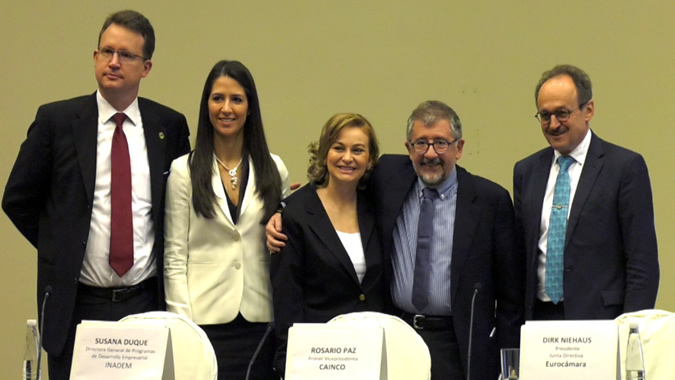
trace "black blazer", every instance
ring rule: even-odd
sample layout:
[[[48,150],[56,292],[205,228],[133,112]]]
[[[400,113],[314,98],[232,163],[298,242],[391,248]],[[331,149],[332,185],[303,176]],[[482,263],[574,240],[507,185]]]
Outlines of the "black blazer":
[[[481,289],[476,297],[473,332],[471,375],[477,379],[493,379],[499,376],[499,348],[519,347],[520,327],[523,321],[524,266],[522,256],[515,248],[513,207],[508,192],[497,184],[469,173],[456,165],[458,184],[455,223],[452,254],[451,275],[451,302],[454,327],[460,349],[462,363],[467,363],[471,303],[475,284],[480,283]],[[410,157],[401,155],[383,155],[371,178],[372,190],[371,198],[376,206],[377,222],[383,243],[388,280],[392,279],[391,255],[394,251],[393,228],[405,200],[417,180]],[[496,333],[491,335],[492,329],[496,327]]]
[[[363,281],[359,283],[354,267],[335,230],[316,192],[316,188],[310,184],[298,190],[285,200],[287,204],[282,217],[283,232],[287,235],[288,241],[280,253],[272,256],[270,273],[273,289],[273,297],[278,348],[275,358],[275,367],[280,374],[284,374],[288,328],[294,323],[324,323],[341,314],[362,311],[382,311],[384,307],[385,288],[379,237],[374,222],[374,215],[363,193],[358,194],[357,216],[367,267]]]
[[[564,254],[564,310],[566,319],[613,319],[623,313],[654,307],[659,283],[659,269],[651,186],[645,160],[638,154],[604,141],[593,134],[569,216]],[[554,153],[552,148],[548,147],[516,163],[514,170],[514,197],[519,236],[525,247],[527,265],[526,318],[532,318],[538,283],[537,273],[538,241],[540,236],[541,210]]]
[[[63,349],[73,313],[79,278],[89,232],[95,182],[98,114],[96,94],[42,105],[28,131],[27,139],[22,144],[5,189],[2,205],[5,212],[18,229],[38,250],[38,310],[40,310],[45,288],[51,285],[52,291],[45,311],[44,346],[49,354],[58,356]],[[163,290],[161,283],[163,268],[163,220],[165,184],[172,159],[189,152],[189,130],[183,115],[150,100],[138,98],[139,106],[142,117],[150,170],[152,209],[155,237],[153,252],[157,265],[159,285],[158,308],[163,308]]]

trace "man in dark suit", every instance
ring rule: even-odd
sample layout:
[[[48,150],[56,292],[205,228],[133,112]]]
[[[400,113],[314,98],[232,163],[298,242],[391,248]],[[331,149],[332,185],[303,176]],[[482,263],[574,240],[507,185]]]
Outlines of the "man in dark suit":
[[[189,151],[189,130],[184,116],[160,104],[138,97],[140,81],[150,73],[154,48],[154,31],[148,20],[135,11],[120,11],[107,18],[100,33],[98,49],[93,54],[98,91],[94,94],[41,106],[21,148],[5,189],[2,207],[18,229],[38,250],[38,311],[47,292],[51,294],[44,311],[44,346],[49,356],[49,379],[65,379],[69,377],[76,326],[82,319],[115,320],[133,313],[163,309],[163,220],[165,179],[173,159]]]
[[[519,346],[519,330],[523,320],[523,259],[516,250],[514,235],[514,215],[510,196],[504,188],[488,180],[471,174],[455,164],[461,157],[465,141],[462,137],[461,123],[457,114],[446,104],[435,101],[420,103],[408,120],[406,147],[410,156],[384,155],[373,174],[370,185],[386,262],[393,302],[402,318],[414,327],[429,347],[432,361],[432,379],[458,379],[466,377],[471,321],[472,299],[475,293],[471,371],[471,379],[495,379],[499,373],[499,348]],[[420,250],[417,239],[422,197],[426,187],[439,192],[434,201],[433,229],[430,256],[430,275],[425,277],[427,305],[422,307],[417,301],[413,283],[420,279],[416,259]]]
[[[526,253],[526,319],[545,319],[612,319],[623,313],[654,307],[659,281],[659,268],[650,180],[644,159],[638,154],[604,141],[588,128],[594,112],[590,77],[578,67],[561,64],[544,73],[536,88],[535,98],[543,133],[550,146],[516,163],[514,170],[514,197],[518,233]],[[566,198],[557,198],[559,177],[564,178]],[[570,161],[566,174],[559,162]],[[561,222],[554,221],[556,212],[562,212]]]
[[[395,308],[392,312],[410,324],[422,337],[430,350],[433,380],[462,379],[467,376],[467,359],[472,353],[471,379],[493,379],[499,376],[499,348],[519,347],[519,330],[523,321],[524,265],[521,254],[516,250],[513,207],[508,192],[493,182],[471,174],[455,164],[461,157],[464,145],[460,119],[450,107],[438,101],[429,101],[418,105],[408,120],[406,146],[410,155],[384,155],[374,170],[366,191],[375,207],[376,220],[383,247],[385,276],[390,285],[391,296]],[[428,268],[422,276],[416,269],[420,248],[418,236],[422,206],[428,188],[438,193],[432,203],[431,242],[426,244],[428,257],[422,264]],[[279,218],[272,218],[267,226],[268,248],[274,253],[284,246]],[[472,348],[468,347],[474,294],[475,299]],[[416,286],[419,280],[423,280],[421,287]]]

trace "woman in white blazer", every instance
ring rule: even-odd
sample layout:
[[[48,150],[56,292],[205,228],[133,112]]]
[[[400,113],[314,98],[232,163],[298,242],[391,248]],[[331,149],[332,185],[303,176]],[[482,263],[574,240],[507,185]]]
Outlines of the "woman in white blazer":
[[[269,265],[270,256],[264,245],[264,222],[274,213],[281,199],[289,194],[288,171],[280,158],[270,153],[265,139],[256,87],[249,70],[238,61],[221,61],[214,66],[207,78],[202,95],[196,141],[194,152],[174,160],[167,184],[165,227],[165,293],[168,310],[188,317],[203,328],[215,347],[220,379],[245,379],[248,365],[259,343],[266,340],[252,370],[251,378],[273,378],[272,361],[274,346],[272,339],[263,339],[273,318]]]

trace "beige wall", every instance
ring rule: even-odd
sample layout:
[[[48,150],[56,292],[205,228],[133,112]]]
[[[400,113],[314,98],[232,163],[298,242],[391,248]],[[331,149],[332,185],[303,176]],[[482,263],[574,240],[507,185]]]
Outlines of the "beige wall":
[[[103,19],[110,12],[132,6],[146,15],[154,24],[158,40],[153,70],[143,82],[141,93],[185,113],[195,134],[197,110],[202,84],[210,67],[220,58],[239,59],[251,68],[258,85],[270,149],[285,160],[294,181],[305,181],[306,143],[318,136],[319,128],[334,112],[353,111],[365,114],[375,126],[384,152],[403,152],[404,124],[409,112],[424,99],[444,100],[458,111],[465,127],[466,149],[460,164],[511,189],[511,175],[514,162],[546,145],[535,119],[533,88],[541,72],[558,63],[573,63],[585,69],[594,81],[596,114],[591,126],[599,136],[642,153],[649,165],[654,193],[662,275],[657,307],[675,311],[673,259],[675,203],[668,194],[675,193],[670,166],[673,161],[675,115],[673,111],[675,81],[672,19],[675,14],[675,3],[657,0],[600,2],[506,1],[404,1],[400,0],[310,1],[221,1],[209,3],[189,1],[23,1],[0,2],[0,82],[3,90],[0,96],[0,185],[3,189],[22,140],[39,104],[95,91],[92,54]],[[3,332],[0,347],[0,378],[16,377],[20,369],[25,319],[36,317],[35,292],[36,253],[2,213],[0,223],[3,263],[0,278],[0,324]]]

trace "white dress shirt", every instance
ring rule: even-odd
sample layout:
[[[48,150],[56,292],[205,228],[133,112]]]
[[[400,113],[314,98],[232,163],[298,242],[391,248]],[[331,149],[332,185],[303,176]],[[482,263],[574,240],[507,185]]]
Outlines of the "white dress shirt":
[[[354,233],[347,233],[336,230],[337,234],[341,241],[343,246],[348,254],[352,263],[354,266],[359,282],[362,282],[366,272],[366,264],[365,255],[361,238],[360,232]]]
[[[90,229],[80,279],[83,284],[98,287],[115,287],[135,285],[156,274],[156,265],[151,256],[154,240],[154,229],[151,211],[151,191],[149,165],[142,121],[137,98],[123,112],[127,115],[123,128],[129,147],[132,181],[132,205],[134,245],[134,265],[122,278],[109,266],[111,198],[111,152],[113,135],[116,125],[112,117],[118,111],[107,102],[97,90],[98,118],[98,125],[96,159],[96,173]]]
[[[554,150],[554,156],[549,175],[544,199],[542,207],[542,216],[540,230],[538,265],[537,271],[538,281],[537,298],[542,301],[549,303],[550,299],[545,292],[546,258],[548,233],[551,211],[553,204],[554,190],[560,166],[557,164],[557,160],[561,155],[559,152]],[[573,205],[573,201],[588,151],[590,144],[592,133],[590,129],[580,144],[568,155],[574,159],[568,170],[570,181],[570,207],[568,207],[568,217]]]

